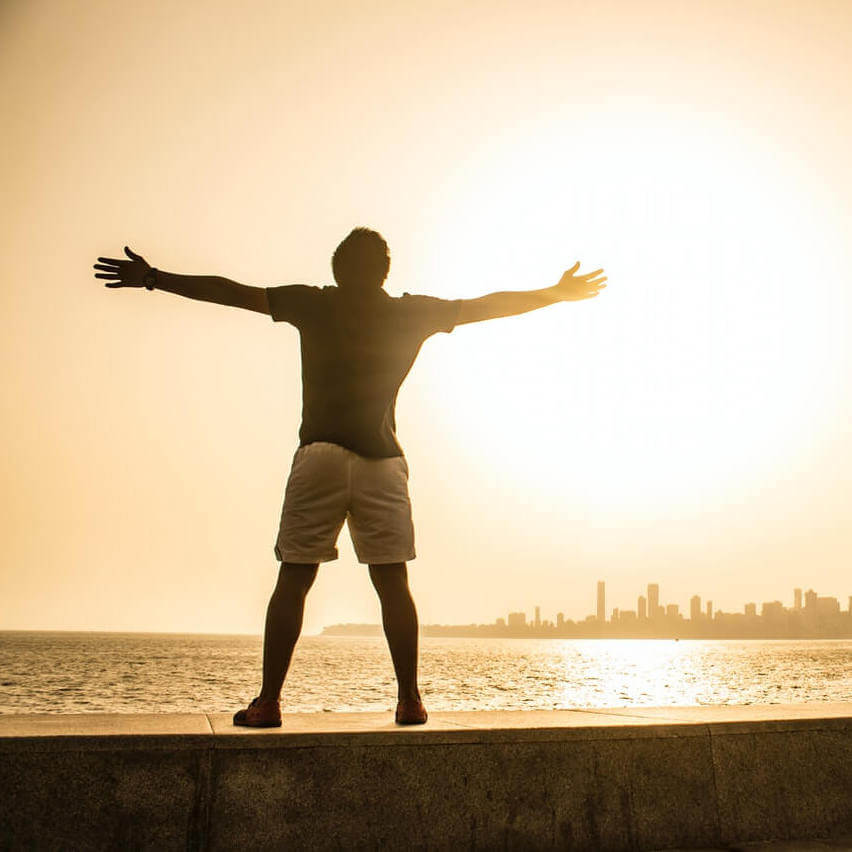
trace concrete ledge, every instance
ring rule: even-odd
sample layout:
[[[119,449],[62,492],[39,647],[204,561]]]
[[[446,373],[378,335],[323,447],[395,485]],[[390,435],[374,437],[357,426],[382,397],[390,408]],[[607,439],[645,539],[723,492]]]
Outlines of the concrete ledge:
[[[585,711],[475,712],[435,713],[425,727],[395,727],[390,714],[290,714],[281,730],[234,729],[228,715],[0,716],[0,848],[311,849],[370,848],[664,849],[709,848],[750,841],[826,838],[852,835],[852,704],[810,704],[801,706],[640,708]]]

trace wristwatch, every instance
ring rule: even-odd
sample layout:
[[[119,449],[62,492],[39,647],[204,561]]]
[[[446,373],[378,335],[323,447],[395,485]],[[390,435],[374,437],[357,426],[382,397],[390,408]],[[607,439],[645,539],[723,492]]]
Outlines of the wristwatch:
[[[157,282],[157,268],[151,267],[143,277],[144,286],[150,291],[154,290]]]

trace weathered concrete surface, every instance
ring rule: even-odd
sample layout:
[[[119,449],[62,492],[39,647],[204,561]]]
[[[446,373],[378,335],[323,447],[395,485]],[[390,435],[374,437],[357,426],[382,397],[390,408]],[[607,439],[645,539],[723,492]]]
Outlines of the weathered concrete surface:
[[[744,841],[852,836],[852,705],[809,704],[798,707],[638,708],[612,710],[499,713],[435,713],[425,727],[397,728],[388,714],[285,715],[285,727],[271,731],[233,728],[228,716],[0,716],[0,848],[172,848],[251,849],[430,848],[602,849],[727,848]]]
[[[104,715],[0,716],[0,848],[20,849],[185,849],[203,839],[208,820],[210,748],[213,734],[205,715]]]

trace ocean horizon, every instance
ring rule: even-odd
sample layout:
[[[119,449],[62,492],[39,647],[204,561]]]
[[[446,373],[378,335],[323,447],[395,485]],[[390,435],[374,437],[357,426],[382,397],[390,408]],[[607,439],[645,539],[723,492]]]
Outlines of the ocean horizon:
[[[590,639],[422,637],[420,643],[420,687],[430,710],[504,710],[827,702],[852,701],[852,640],[754,640]],[[88,631],[0,631],[0,714],[67,713],[233,712],[258,693],[263,639],[259,635]],[[395,707],[396,683],[384,637],[305,635],[297,645],[283,695],[284,709],[294,712],[335,712],[386,711]]]

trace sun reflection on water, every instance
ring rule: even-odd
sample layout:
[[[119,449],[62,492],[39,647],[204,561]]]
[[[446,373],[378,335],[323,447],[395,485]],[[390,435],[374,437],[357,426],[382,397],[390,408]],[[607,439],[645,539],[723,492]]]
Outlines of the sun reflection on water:
[[[637,703],[654,705],[699,704],[712,683],[700,661],[704,656],[700,642],[687,643],[671,640],[584,640],[561,643],[563,680],[557,699],[558,706],[618,706]]]

